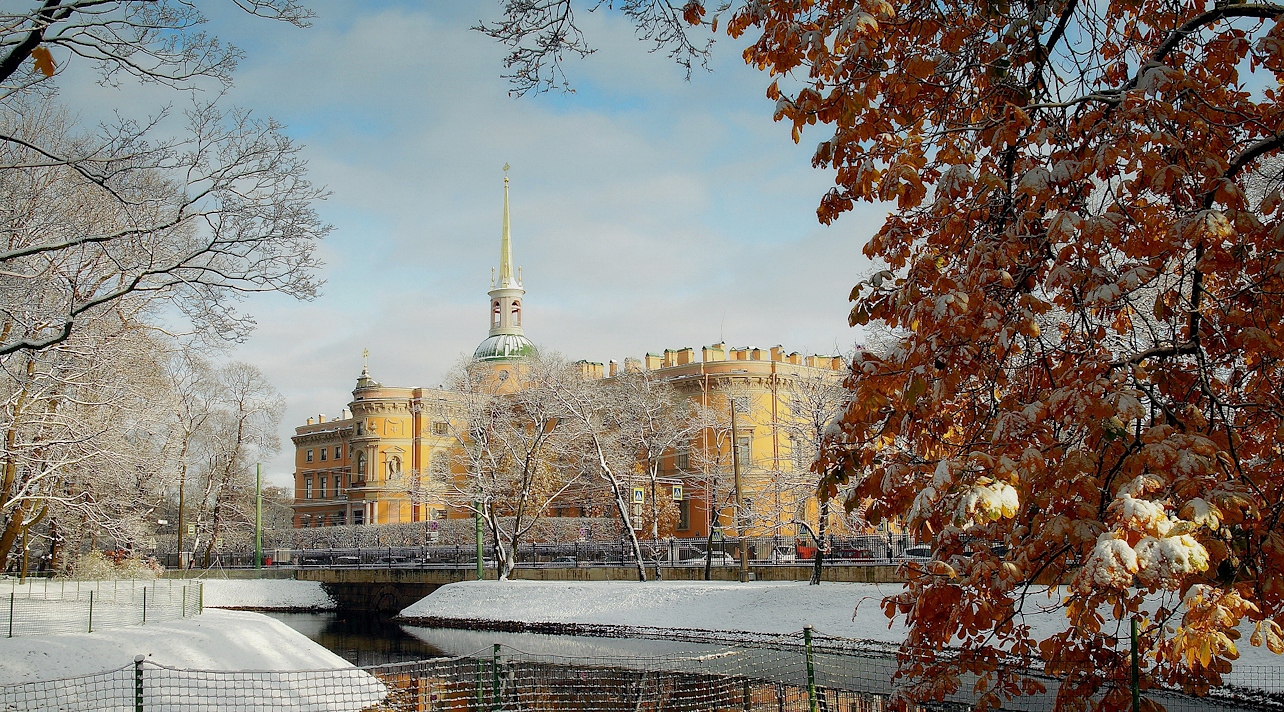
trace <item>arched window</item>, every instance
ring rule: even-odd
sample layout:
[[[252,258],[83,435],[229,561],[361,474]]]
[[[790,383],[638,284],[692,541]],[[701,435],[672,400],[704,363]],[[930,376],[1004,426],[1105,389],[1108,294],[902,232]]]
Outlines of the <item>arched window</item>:
[[[516,326],[521,326],[521,305],[520,300],[514,300],[511,309],[513,324]]]
[[[364,479],[366,472],[366,458],[364,452],[358,451],[356,458],[356,472],[358,476],[357,479]]]
[[[492,328],[500,326],[501,320],[501,307],[500,302],[497,300],[493,302],[492,309]]]

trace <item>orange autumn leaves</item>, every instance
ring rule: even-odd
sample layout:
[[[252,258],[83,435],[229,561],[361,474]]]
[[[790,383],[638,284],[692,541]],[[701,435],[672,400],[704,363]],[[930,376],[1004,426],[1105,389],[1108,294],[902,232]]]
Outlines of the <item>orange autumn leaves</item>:
[[[885,323],[898,338],[888,349],[857,355],[848,384],[854,398],[827,456],[832,480],[874,520],[899,519],[935,543],[935,562],[910,568],[908,590],[887,605],[911,625],[902,670],[920,697],[940,697],[968,671],[980,675],[986,703],[1030,689],[997,662],[1007,655],[1042,659],[1061,680],[1057,703],[1064,709],[1129,705],[1121,625],[1134,615],[1143,619],[1144,685],[1165,684],[1200,691],[1219,682],[1239,653],[1239,624],[1253,627],[1250,643],[1278,650],[1284,611],[1284,437],[1284,223],[1281,219],[1284,122],[1279,86],[1284,70],[1284,6],[1268,3],[947,0],[761,1],[735,8],[727,30],[749,40],[745,60],[774,75],[766,94],[795,139],[822,130],[812,162],[834,174],[834,187],[819,201],[818,216],[827,224],[863,202],[890,204],[892,211],[864,251],[884,268],[852,289],[852,324]],[[1021,622],[1029,584],[1069,583],[1046,602],[1067,614],[1068,630],[1038,640]]]

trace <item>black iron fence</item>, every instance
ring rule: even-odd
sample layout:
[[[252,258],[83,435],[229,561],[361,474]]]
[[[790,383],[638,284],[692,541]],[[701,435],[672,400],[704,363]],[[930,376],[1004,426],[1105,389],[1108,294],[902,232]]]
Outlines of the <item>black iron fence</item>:
[[[639,543],[647,566],[674,567],[704,567],[707,561],[713,567],[739,566],[741,547],[745,547],[749,563],[754,566],[808,566],[813,564],[817,549],[810,541],[789,537],[766,536],[739,538],[648,540]],[[451,569],[476,567],[476,546],[427,546],[412,547],[333,548],[327,549],[265,549],[261,566],[307,568],[368,568]],[[562,543],[533,543],[520,545],[515,555],[518,568],[560,567],[631,566],[635,563],[632,547],[629,541],[611,542],[590,541]],[[863,565],[896,564],[906,560],[930,558],[930,551],[905,534],[877,534],[848,537],[828,537],[823,555],[824,565]],[[213,557],[210,564],[227,568],[254,568],[254,552],[226,552]],[[483,546],[484,565],[494,567],[496,559],[495,547]],[[178,554],[160,556],[160,563],[169,568],[181,567]]]

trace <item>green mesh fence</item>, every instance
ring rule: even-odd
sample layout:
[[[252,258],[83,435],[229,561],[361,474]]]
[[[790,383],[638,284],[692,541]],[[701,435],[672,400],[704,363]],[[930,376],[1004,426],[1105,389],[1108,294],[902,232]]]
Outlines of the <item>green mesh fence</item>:
[[[462,656],[358,668],[298,671],[214,671],[171,668],[142,660],[116,670],[68,679],[0,686],[0,711],[47,710],[105,711],[240,710],[415,712],[454,710],[462,712],[501,712],[569,710],[579,712],[877,712],[884,710],[967,710],[971,702],[964,693],[933,705],[901,707],[895,700],[894,661],[843,639],[818,637],[810,647],[799,635],[756,639],[743,646],[700,645],[683,652],[583,656],[535,653],[500,644]],[[1147,697],[1174,712],[1284,709],[1270,694],[1233,700],[1148,692]],[[1056,685],[1047,680],[1049,692],[1004,704],[1008,710],[1050,710]],[[968,690],[974,681],[964,677],[961,690]]]
[[[202,584],[168,580],[148,581],[54,581],[45,580],[19,584],[12,582],[0,587],[0,637],[15,637],[56,633],[83,633],[178,619],[199,614],[202,609]]]

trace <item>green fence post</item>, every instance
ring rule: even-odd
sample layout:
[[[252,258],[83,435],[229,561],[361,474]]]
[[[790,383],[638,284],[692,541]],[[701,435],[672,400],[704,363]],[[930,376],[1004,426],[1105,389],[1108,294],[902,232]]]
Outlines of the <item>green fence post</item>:
[[[1131,620],[1131,678],[1132,708],[1133,712],[1140,712],[1139,666],[1138,653],[1139,625],[1137,617],[1133,616]]]
[[[142,624],[146,625],[147,617],[147,590],[145,586],[142,591]]]
[[[185,617],[186,613],[187,593],[187,586],[184,585],[181,589],[182,597],[182,602],[181,617]]]
[[[9,639],[13,637],[13,626],[15,593],[11,591],[9,606],[9,612],[8,635]]]
[[[92,634],[92,619],[93,613],[94,591],[92,588],[89,592],[89,601],[88,624],[88,632]]]
[[[135,712],[143,712],[143,672],[142,663],[144,659],[144,655],[136,655],[134,659],[135,702]]]
[[[500,667],[501,643],[495,643],[493,647],[492,678],[492,709],[498,709],[500,706]]]
[[[198,613],[203,614],[203,582],[198,584]]]
[[[805,657],[806,657],[807,679],[807,689],[810,712],[817,712],[818,707],[817,705],[814,674],[814,662],[812,645],[813,629],[811,625],[804,627]]]

